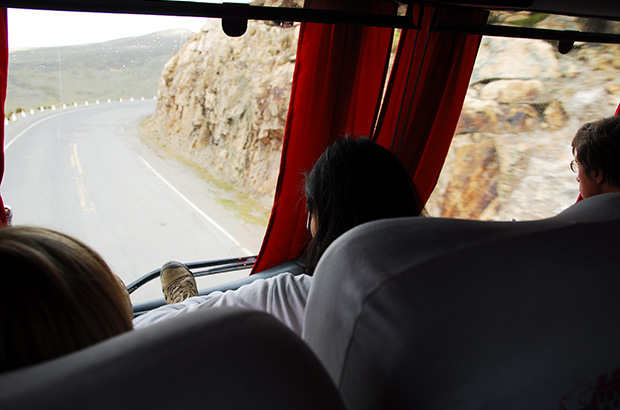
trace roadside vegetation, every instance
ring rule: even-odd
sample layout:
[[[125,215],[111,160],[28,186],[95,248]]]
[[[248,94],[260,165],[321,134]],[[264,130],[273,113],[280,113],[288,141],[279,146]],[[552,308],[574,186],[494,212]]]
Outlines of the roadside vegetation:
[[[167,145],[158,137],[149,132],[148,127],[140,126],[140,133],[141,139],[153,150],[166,157],[175,159],[189,168],[198,176],[203,180],[208,183],[211,188],[213,197],[223,208],[232,213],[238,218],[245,222],[263,227],[267,226],[270,214],[270,209],[267,209],[258,202],[229,183],[215,177],[205,168],[200,166]]]

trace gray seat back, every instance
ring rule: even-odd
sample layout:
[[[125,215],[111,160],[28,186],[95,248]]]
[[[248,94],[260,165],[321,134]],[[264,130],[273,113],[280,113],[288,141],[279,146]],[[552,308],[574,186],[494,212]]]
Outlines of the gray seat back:
[[[243,409],[258,408],[281,409],[342,409],[342,403],[329,377],[309,349],[295,334],[274,318],[264,313],[235,308],[215,308],[210,310],[184,315],[170,321],[127,333],[58,359],[0,375],[0,409],[174,409]]]
[[[554,218],[527,222],[489,222],[426,218],[408,218],[373,222],[353,229],[333,243],[318,264],[308,300],[303,337],[318,356],[336,384],[349,410],[374,409],[583,409],[620,398],[620,326],[620,194],[605,194],[580,202]]]

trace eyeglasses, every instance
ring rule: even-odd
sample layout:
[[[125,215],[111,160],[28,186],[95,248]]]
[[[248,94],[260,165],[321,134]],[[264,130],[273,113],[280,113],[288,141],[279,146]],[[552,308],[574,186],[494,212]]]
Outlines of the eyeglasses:
[[[579,164],[578,163],[576,160],[572,160],[570,163],[570,168],[574,173],[578,173]]]

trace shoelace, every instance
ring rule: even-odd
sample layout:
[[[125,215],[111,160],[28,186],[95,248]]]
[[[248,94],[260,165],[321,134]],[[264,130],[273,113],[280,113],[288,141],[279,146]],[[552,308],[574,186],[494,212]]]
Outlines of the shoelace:
[[[197,291],[193,283],[186,279],[181,279],[170,284],[167,288],[168,292],[169,303],[177,303],[181,302],[189,297],[197,296]]]

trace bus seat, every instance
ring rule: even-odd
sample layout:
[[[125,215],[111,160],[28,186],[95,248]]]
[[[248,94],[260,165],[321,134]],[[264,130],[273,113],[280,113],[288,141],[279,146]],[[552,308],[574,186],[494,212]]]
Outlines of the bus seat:
[[[210,310],[188,314],[163,324],[129,332],[69,355],[34,366],[0,374],[0,409],[68,409],[75,408],[98,409],[190,409],[199,408],[244,410],[254,408],[285,409],[343,409],[341,400],[332,382],[316,358],[300,338],[273,317],[265,313],[237,308],[215,308]]]
[[[326,367],[349,410],[418,408],[423,409],[581,409],[600,408],[620,398],[620,194],[604,194],[581,201],[553,218],[520,222],[492,222],[436,218],[407,218],[370,222],[348,232],[330,246],[316,268],[306,312],[303,337]]]

